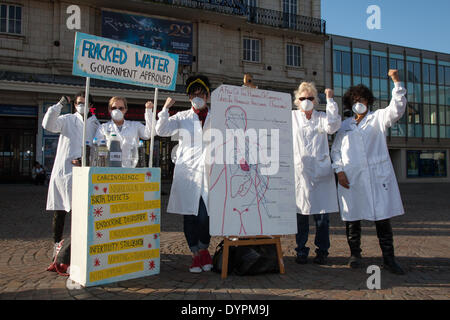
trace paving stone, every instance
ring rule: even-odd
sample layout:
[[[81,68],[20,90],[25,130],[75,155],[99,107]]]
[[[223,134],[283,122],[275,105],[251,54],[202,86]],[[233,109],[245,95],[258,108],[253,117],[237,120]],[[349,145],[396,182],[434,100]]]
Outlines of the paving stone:
[[[381,276],[381,290],[368,290],[366,286],[367,277],[366,268],[373,264],[381,266],[382,260],[374,223],[366,221],[362,223],[362,244],[364,268],[353,270],[348,267],[349,250],[345,235],[345,225],[337,214],[330,215],[330,237],[331,243],[328,265],[319,266],[312,263],[315,230],[311,219],[310,235],[307,243],[312,253],[308,265],[295,264],[295,235],[287,235],[281,237],[286,274],[268,274],[256,276],[238,276],[231,274],[224,281],[218,273],[211,272],[196,274],[189,273],[188,268],[191,262],[191,257],[183,232],[183,216],[165,213],[168,196],[162,196],[161,241],[161,274],[153,276],[79,290],[67,290],[66,285],[67,278],[45,271],[51,260],[52,249],[51,228],[52,215],[45,211],[47,189],[39,186],[27,185],[0,185],[1,202],[0,215],[0,300],[51,300],[96,300],[137,299],[148,300],[171,299],[219,300],[226,299],[236,300],[319,299],[355,300],[378,299],[394,300],[417,299],[450,300],[450,196],[450,184],[405,184],[400,186],[406,214],[392,219],[395,249],[398,261],[408,273],[403,276],[394,275],[382,269]],[[212,255],[221,237],[212,237],[209,250]],[[66,219],[65,238],[70,234],[70,219]],[[163,184],[163,189],[168,194],[169,184]]]

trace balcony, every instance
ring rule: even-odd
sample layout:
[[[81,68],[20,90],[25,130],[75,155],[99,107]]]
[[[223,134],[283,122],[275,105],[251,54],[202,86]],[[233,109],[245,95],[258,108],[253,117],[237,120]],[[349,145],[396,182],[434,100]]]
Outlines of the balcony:
[[[326,33],[326,20],[305,16],[285,13],[278,11],[255,7],[248,6],[239,1],[207,0],[145,0],[145,2],[149,2],[158,3],[181,7],[211,11],[217,13],[241,16],[246,18],[249,23],[253,23],[278,28],[282,28],[300,32],[325,35]]]

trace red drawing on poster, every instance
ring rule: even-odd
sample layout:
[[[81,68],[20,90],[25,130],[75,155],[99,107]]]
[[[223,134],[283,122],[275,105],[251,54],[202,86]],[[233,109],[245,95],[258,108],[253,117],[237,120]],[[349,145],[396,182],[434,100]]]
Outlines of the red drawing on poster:
[[[104,187],[103,190],[104,193],[107,193],[107,187]]]
[[[153,270],[155,267],[155,263],[152,259],[150,262],[149,260],[149,270]]]
[[[269,185],[269,177],[261,174],[258,164],[249,164],[245,159],[245,155],[248,154],[249,145],[242,146],[237,143],[234,147],[234,154],[239,158],[239,165],[227,164],[222,164],[223,168],[219,169],[217,175],[211,181],[210,191],[212,191],[219,182],[223,183],[225,188],[224,201],[222,216],[222,235],[224,231],[226,215],[230,213],[231,208],[227,207],[230,202],[230,198],[238,200],[242,203],[243,207],[239,208],[232,207],[232,212],[238,212],[240,219],[240,225],[239,234],[247,234],[244,224],[243,217],[244,213],[252,214],[257,213],[259,220],[259,233],[263,234],[262,214],[270,215],[266,207],[266,201],[265,194]],[[239,106],[234,105],[227,108],[225,112],[225,127],[228,129],[241,129],[245,132],[247,129],[247,114],[243,108]],[[214,160],[209,173],[211,179],[214,166],[220,166]],[[231,141],[227,141],[218,147],[226,152],[226,145]],[[259,152],[260,146],[256,142],[256,147]]]
[[[95,217],[101,217],[103,212],[103,211],[102,207],[97,207],[99,208],[94,208],[94,212],[93,213]]]
[[[156,217],[153,212],[150,214],[150,218],[152,222],[155,221]]]
[[[100,260],[97,258],[96,257],[94,264],[95,268],[96,267],[100,266]]]
[[[104,235],[100,232],[97,232],[96,235],[97,238],[102,238],[103,236]]]

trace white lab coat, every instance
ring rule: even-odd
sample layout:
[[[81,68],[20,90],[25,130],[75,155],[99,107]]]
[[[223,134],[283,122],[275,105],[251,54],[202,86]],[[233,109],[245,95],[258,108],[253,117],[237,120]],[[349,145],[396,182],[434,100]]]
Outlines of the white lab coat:
[[[210,112],[208,112],[203,129],[200,121],[196,113],[191,109],[179,112],[169,118],[168,109],[164,108],[158,115],[159,118],[156,125],[156,133],[160,136],[167,137],[177,135],[179,142],[176,154],[176,160],[172,185],[171,188],[167,212],[188,215],[198,215],[199,203],[200,197],[202,197],[208,212],[208,184],[207,173],[209,166],[206,164],[207,154],[210,150],[209,139],[203,138],[210,127]]]
[[[106,140],[109,149],[111,138],[111,134],[115,134],[120,138],[122,149],[125,143],[129,145],[133,143],[137,146],[139,145],[139,139],[146,140],[151,139],[152,121],[152,116],[153,114],[151,108],[146,108],[145,115],[145,127],[140,121],[133,121],[125,120],[120,131],[116,124],[111,120],[101,125],[97,130],[95,136],[97,139],[97,143],[100,143],[100,140]]]
[[[42,125],[44,129],[54,133],[60,133],[56,155],[49,184],[46,210],[64,210],[68,212],[71,210],[72,188],[72,171],[73,165],[71,161],[81,157],[82,153],[83,140],[83,123],[84,117],[79,113],[60,115],[63,106],[58,103],[48,109],[43,119]],[[86,140],[92,141],[94,135],[99,125],[98,119],[94,115],[87,119],[86,132]]]
[[[333,160],[333,167],[337,173],[344,171],[348,179],[350,186],[349,190],[338,184],[338,197],[342,219],[346,221],[366,220],[377,221],[390,218],[404,213],[403,207],[395,174],[389,155],[386,139],[386,130],[402,117],[407,104],[405,96],[406,90],[400,83],[396,83],[393,89],[391,102],[388,107],[368,113],[358,126],[354,118],[344,120],[332,146],[331,156]]]
[[[314,110],[310,120],[307,119],[305,113],[300,110],[296,110],[292,111],[293,134],[293,141],[296,195],[297,212],[305,215],[316,214],[320,214],[339,211],[337,200],[336,185],[334,173],[332,169],[329,153],[328,134],[333,134],[340,128],[341,120],[337,103],[332,99],[327,99],[326,112],[319,112]]]

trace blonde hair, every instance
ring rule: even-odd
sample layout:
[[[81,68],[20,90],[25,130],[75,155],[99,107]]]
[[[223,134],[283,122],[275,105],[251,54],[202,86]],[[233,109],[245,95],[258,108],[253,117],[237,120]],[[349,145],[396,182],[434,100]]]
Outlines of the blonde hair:
[[[296,102],[297,100],[300,96],[301,93],[306,91],[307,92],[313,95],[315,99],[314,100],[314,104],[318,104],[319,102],[318,96],[318,92],[315,86],[314,82],[302,82],[296,91],[294,91],[295,97]]]
[[[115,96],[111,98],[108,103],[108,109],[111,110],[112,105],[117,101],[122,101],[124,103],[125,109],[128,109],[127,105],[127,101],[126,98],[117,96]]]

